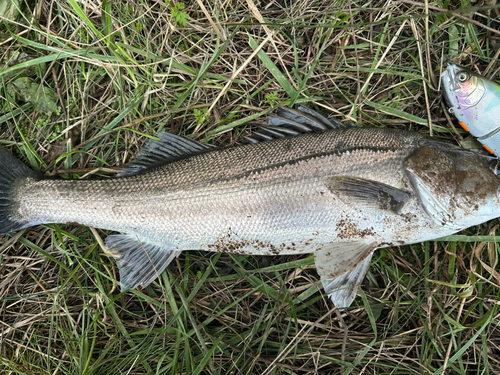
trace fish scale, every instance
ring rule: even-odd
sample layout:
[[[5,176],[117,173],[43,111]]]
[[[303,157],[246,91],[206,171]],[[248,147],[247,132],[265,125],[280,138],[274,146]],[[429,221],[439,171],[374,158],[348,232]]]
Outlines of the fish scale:
[[[222,151],[204,154],[161,167],[148,174],[101,181],[63,181],[43,180],[33,184],[17,197],[23,208],[23,215],[36,222],[75,222],[85,225],[123,232],[133,232],[140,236],[154,234],[158,242],[170,242],[171,233],[182,233],[188,245],[180,242],[175,246],[206,249],[207,245],[231,226],[228,217],[239,221],[239,225],[233,224],[242,235],[262,235],[263,228],[274,230],[295,230],[305,222],[311,223],[311,228],[325,225],[317,214],[327,215],[323,210],[331,211],[329,193],[322,198],[320,192],[326,193],[322,177],[349,172],[354,176],[369,178],[376,166],[379,181],[390,184],[396,184],[401,175],[393,173],[401,156],[399,152],[357,148],[326,153],[329,147],[336,142],[337,135],[333,131],[323,134],[313,134],[288,140],[295,143],[289,152],[287,145],[275,148],[273,143],[261,144],[260,149],[276,151],[268,156],[266,164],[256,158],[257,153],[251,145],[241,147],[238,153]],[[359,144],[363,144],[361,135],[372,136],[361,129],[352,129],[353,136],[346,137],[346,144],[350,139]],[[238,161],[229,170],[221,172],[222,167],[234,159]],[[282,217],[290,218],[295,225],[284,226]],[[237,218],[253,212],[247,220]],[[247,149],[254,151],[244,159]],[[316,148],[305,148],[312,143],[316,144]],[[267,218],[256,222],[255,216]],[[134,217],[144,217],[138,224]],[[387,131],[387,139],[395,132]],[[315,208],[308,210],[307,205]],[[271,226],[274,220],[278,224]]]
[[[160,140],[150,142],[132,163],[124,168],[122,177],[103,180],[60,180],[44,178],[31,171],[0,148],[0,205],[0,234],[42,223],[75,223],[120,232],[106,237],[107,250],[115,257],[120,271],[120,283],[124,289],[147,285],[155,279],[181,251],[195,249],[258,255],[315,253],[318,272],[325,290],[336,305],[346,307],[352,302],[375,249],[380,247],[424,241],[453,233],[460,229],[498,216],[500,209],[498,195],[499,177],[490,169],[491,159],[415,133],[388,129],[350,127],[322,132],[309,131],[305,134],[230,148],[210,148],[195,141],[164,133],[159,135]]]

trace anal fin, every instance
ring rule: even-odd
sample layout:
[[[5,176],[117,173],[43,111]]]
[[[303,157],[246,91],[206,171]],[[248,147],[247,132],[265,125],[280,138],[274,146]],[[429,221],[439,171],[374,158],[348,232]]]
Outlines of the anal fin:
[[[377,246],[373,241],[354,241],[346,243],[338,243],[330,244],[327,248],[317,251],[315,260],[317,271],[321,278],[321,282],[325,291],[335,305],[339,308],[346,308],[350,306],[356,296],[357,288],[361,283],[364,278],[370,264],[373,253]]]
[[[120,282],[122,291],[135,288],[139,286],[145,287],[155,280],[180,253],[178,250],[173,250],[144,241],[131,234],[119,234],[108,236],[105,241],[109,251],[115,258],[120,272]]]

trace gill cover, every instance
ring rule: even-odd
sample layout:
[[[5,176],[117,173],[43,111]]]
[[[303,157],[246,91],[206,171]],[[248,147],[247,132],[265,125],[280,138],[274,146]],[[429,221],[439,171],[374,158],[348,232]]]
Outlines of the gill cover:
[[[407,157],[403,164],[406,173],[425,211],[433,220],[437,224],[455,230],[478,224],[497,216],[499,206],[498,191],[500,184],[500,179],[497,174],[492,173],[493,168],[498,168],[498,164],[492,165],[492,158],[488,157],[450,145],[450,148],[435,147],[429,139],[425,143]]]

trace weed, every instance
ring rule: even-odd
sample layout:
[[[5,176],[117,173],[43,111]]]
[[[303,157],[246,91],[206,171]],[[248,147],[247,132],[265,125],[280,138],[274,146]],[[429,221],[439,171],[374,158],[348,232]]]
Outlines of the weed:
[[[178,25],[183,27],[187,25],[187,21],[189,17],[188,13],[182,10],[185,9],[185,4],[182,2],[178,2],[175,4],[172,2],[170,2],[171,16],[176,22],[177,24]]]

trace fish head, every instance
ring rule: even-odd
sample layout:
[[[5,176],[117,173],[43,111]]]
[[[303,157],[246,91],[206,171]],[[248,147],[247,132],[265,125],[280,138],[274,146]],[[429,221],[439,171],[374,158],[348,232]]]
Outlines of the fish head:
[[[448,107],[454,109],[458,109],[465,110],[478,104],[480,100],[484,97],[488,87],[488,82],[492,82],[483,77],[475,73],[468,69],[458,66],[454,64],[450,64],[442,74],[441,77],[443,88],[443,94]]]
[[[423,145],[410,154],[404,163],[405,170],[413,189],[418,197],[423,208],[435,223],[452,229],[456,231],[470,226],[477,225],[500,216],[500,177],[497,173],[500,169],[500,159],[486,156],[451,145],[447,145],[427,138]]]
[[[476,137],[490,153],[500,156],[500,85],[495,82],[473,72],[465,68],[452,64],[447,67],[441,76],[443,91],[443,97],[449,109],[459,121],[459,125]]]

